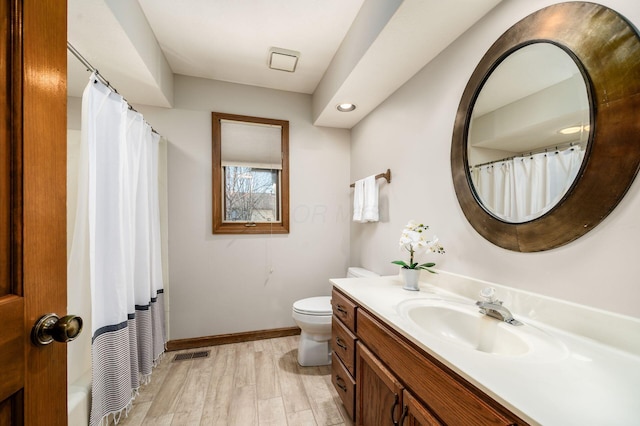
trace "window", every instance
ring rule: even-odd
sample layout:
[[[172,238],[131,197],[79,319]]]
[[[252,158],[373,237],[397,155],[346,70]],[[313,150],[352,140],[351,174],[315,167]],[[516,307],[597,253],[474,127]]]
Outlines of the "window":
[[[217,113],[212,113],[213,145],[213,233],[231,234],[288,233],[289,223],[288,121]]]
[[[279,184],[280,174],[278,170],[228,165],[224,167],[225,184],[224,189],[224,221],[229,222],[241,221],[257,223],[262,222],[279,222],[281,216],[279,207]]]

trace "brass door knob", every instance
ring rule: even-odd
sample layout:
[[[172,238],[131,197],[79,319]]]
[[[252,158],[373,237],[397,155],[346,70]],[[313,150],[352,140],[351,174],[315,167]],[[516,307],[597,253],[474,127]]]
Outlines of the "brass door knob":
[[[82,331],[83,323],[82,318],[74,315],[68,315],[60,318],[54,313],[43,315],[35,324],[31,333],[31,338],[34,344],[38,346],[48,345],[54,341],[66,343],[77,338]]]

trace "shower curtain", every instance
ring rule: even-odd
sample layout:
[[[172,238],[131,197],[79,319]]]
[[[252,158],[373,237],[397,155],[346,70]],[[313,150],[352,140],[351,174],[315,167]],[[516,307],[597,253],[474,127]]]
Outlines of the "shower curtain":
[[[584,150],[577,146],[565,150],[530,155],[478,166],[471,168],[471,176],[476,192],[484,205],[495,215],[509,222],[516,223],[528,221],[540,216],[550,210],[564,195],[574,180],[580,169],[584,155]]]
[[[112,415],[115,422],[130,406],[140,385],[149,381],[153,366],[164,351],[165,339],[158,188],[158,147],[160,138],[143,119],[142,115],[132,110],[122,97],[103,84],[93,74],[82,98],[82,126],[77,215],[69,263],[69,279],[80,280],[91,287],[92,379],[92,401],[90,425],[106,423]]]

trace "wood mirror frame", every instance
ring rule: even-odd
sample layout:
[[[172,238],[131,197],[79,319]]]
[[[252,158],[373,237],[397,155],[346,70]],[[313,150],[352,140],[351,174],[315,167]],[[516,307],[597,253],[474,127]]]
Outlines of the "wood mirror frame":
[[[465,89],[456,115],[452,139],[451,160],[452,175],[457,198],[466,217],[475,230],[492,243],[509,250],[524,252],[534,252],[552,249],[566,244],[580,237],[598,225],[619,203],[633,182],[640,164],[640,38],[634,27],[615,11],[601,5],[585,2],[569,2],[549,6],[528,16],[506,31],[490,48],[474,71]],[[588,147],[582,167],[571,188],[554,208],[537,219],[521,223],[506,223],[487,212],[480,202],[472,186],[467,155],[467,139],[472,109],[479,92],[487,78],[499,63],[513,51],[534,42],[549,42],[561,47],[570,54],[583,71],[590,98],[591,126]]]

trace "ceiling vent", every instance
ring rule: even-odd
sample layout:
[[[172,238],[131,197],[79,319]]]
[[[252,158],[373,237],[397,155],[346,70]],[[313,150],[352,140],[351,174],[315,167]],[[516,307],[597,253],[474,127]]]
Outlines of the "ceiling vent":
[[[300,54],[300,52],[279,48],[272,47],[269,51],[269,68],[276,70],[286,71],[289,72],[294,72],[296,68]]]

